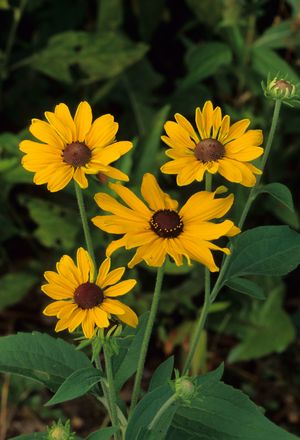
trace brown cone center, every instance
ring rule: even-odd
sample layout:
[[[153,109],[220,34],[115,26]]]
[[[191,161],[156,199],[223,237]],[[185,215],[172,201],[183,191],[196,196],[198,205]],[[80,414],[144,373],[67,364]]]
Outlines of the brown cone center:
[[[183,223],[178,213],[172,210],[165,209],[163,210],[159,210],[154,213],[150,221],[150,226],[153,231],[159,236],[165,238],[174,238],[178,236],[183,230]]]
[[[104,296],[102,289],[94,283],[86,282],[86,283],[79,285],[76,289],[74,293],[74,301],[80,308],[85,309],[89,309],[97,306],[103,302]]]
[[[293,87],[292,86],[288,81],[282,80],[277,80],[273,87],[273,88],[277,88],[283,91],[285,91],[292,92]]]
[[[196,158],[200,161],[205,162],[216,161],[224,156],[225,152],[225,148],[224,147],[218,140],[209,138],[201,141],[196,145],[194,152]]]
[[[75,143],[68,144],[64,150],[63,153],[63,157],[65,162],[75,167],[80,167],[85,165],[90,161],[91,157],[91,150],[83,143],[77,142],[73,142]]]

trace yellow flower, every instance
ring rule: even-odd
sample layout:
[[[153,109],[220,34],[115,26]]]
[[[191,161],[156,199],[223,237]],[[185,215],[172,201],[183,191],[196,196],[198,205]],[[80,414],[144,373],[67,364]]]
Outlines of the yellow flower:
[[[161,190],[154,176],[150,174],[145,174],[142,181],[141,192],[149,208],[131,191],[120,184],[110,184],[111,188],[120,196],[127,206],[122,205],[109,195],[104,193],[99,193],[94,196],[99,207],[113,215],[96,216],[92,220],[95,225],[106,232],[116,234],[124,234],[122,238],[111,243],[108,247],[106,253],[108,257],[118,248],[123,247],[127,249],[138,248],[134,256],[127,266],[131,268],[143,260],[150,266],[160,267],[164,263],[166,256],[170,255],[178,266],[183,265],[183,255],[190,265],[190,259],[195,260],[208,267],[210,271],[214,272],[219,270],[214,261],[211,250],[219,250],[229,254],[229,249],[220,247],[210,242],[224,235],[234,235],[240,231],[229,219],[216,224],[209,221],[224,216],[232,205],[234,197],[230,194],[227,198],[215,199],[216,192],[209,192],[205,191],[199,192],[190,197],[183,207],[178,211],[178,203]]]
[[[50,271],[46,271],[44,276],[48,283],[42,286],[42,291],[55,301],[46,307],[43,312],[47,316],[55,316],[59,319],[54,330],[58,332],[67,329],[72,332],[81,325],[84,334],[87,339],[93,336],[95,327],[104,328],[109,326],[109,321],[112,315],[116,315],[118,319],[132,327],[136,327],[138,322],[137,316],[133,310],[115,298],[123,295],[129,292],[136,284],[136,280],[132,279],[119,282],[125,271],[124,267],[118,268],[110,271],[110,258],[106,258],[100,267],[95,282],[94,279],[94,267],[91,259],[87,251],[80,247],[77,252],[77,266],[69,256],[64,255],[57,264],[57,272]]]
[[[175,121],[167,121],[165,125],[167,136],[162,136],[162,140],[171,148],[166,151],[166,155],[173,159],[162,166],[161,171],[167,174],[177,174],[177,182],[179,186],[187,185],[195,180],[202,181],[206,171],[213,174],[219,173],[227,180],[249,187],[254,186],[256,182],[255,174],[261,174],[261,171],[249,162],[257,158],[263,154],[263,148],[259,147],[263,141],[262,130],[247,130],[250,123],[250,119],[244,119],[230,125],[230,117],[226,114],[222,119],[222,113],[220,107],[213,108],[211,101],[206,101],[202,111],[197,107],[195,117],[197,132],[186,118],[180,114],[175,114]]]
[[[98,118],[92,123],[92,111],[90,105],[84,100],[78,106],[73,120],[67,105],[61,103],[56,106],[53,112],[45,112],[45,116],[48,122],[37,119],[32,120],[29,130],[40,142],[25,140],[20,143],[20,150],[26,154],[22,160],[22,164],[25,169],[35,173],[33,181],[38,185],[47,183],[48,190],[52,192],[61,190],[69,183],[72,178],[84,189],[89,185],[85,174],[101,174],[115,179],[129,181],[128,176],[119,170],[109,165],[118,159],[132,148],[132,143],[128,141],[115,142],[115,137],[118,130],[118,124],[114,121],[114,117],[108,113]]]

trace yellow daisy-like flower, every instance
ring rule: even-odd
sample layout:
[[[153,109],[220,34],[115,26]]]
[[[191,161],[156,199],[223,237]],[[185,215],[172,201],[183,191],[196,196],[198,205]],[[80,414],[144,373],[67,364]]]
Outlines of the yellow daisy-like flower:
[[[175,114],[175,121],[167,121],[165,125],[167,136],[162,136],[162,140],[171,148],[166,151],[166,155],[173,159],[162,166],[161,171],[167,174],[177,174],[177,182],[179,186],[187,185],[195,180],[202,181],[205,173],[219,173],[227,180],[249,187],[255,186],[256,180],[255,174],[261,174],[261,171],[249,162],[261,156],[264,150],[260,146],[263,141],[262,130],[247,130],[250,123],[249,119],[242,120],[230,125],[230,115],[225,115],[222,119],[222,113],[220,107],[213,108],[211,101],[206,101],[202,111],[197,107],[195,117],[197,132],[186,118],[180,114]]]
[[[81,325],[84,334],[86,338],[91,338],[94,334],[95,327],[104,328],[109,326],[109,321],[112,315],[116,315],[118,319],[132,327],[136,327],[138,322],[137,316],[133,310],[115,298],[128,293],[136,285],[136,280],[132,279],[119,282],[126,268],[122,267],[110,271],[110,258],[106,258],[100,267],[95,282],[94,279],[94,267],[91,259],[87,251],[80,247],[77,252],[77,266],[69,256],[64,255],[57,264],[57,272],[50,271],[46,271],[44,276],[48,283],[41,287],[43,292],[55,301],[46,307],[43,312],[47,316],[55,316],[59,319],[54,330],[58,332],[67,329],[72,332]]]
[[[118,123],[114,122],[114,117],[108,113],[98,118],[92,123],[93,116],[91,106],[84,100],[78,106],[73,119],[71,115],[69,109],[65,104],[61,103],[56,106],[53,112],[45,112],[45,116],[48,122],[37,119],[32,120],[29,130],[40,142],[25,140],[20,143],[20,150],[26,154],[22,159],[22,164],[25,169],[35,173],[33,180],[35,184],[40,185],[47,183],[48,191],[55,192],[61,190],[69,183],[72,178],[84,189],[89,185],[85,174],[98,174],[125,181],[129,181],[128,176],[119,170],[109,165],[118,159],[132,148],[132,143],[128,141],[115,142],[115,137],[118,130]]]
[[[225,198],[215,199],[216,192],[209,192],[205,191],[199,192],[190,197],[183,207],[178,212],[178,203],[161,190],[153,174],[145,174],[142,181],[141,192],[149,207],[144,204],[132,191],[120,184],[110,184],[111,188],[117,193],[127,206],[121,204],[108,194],[100,193],[95,195],[96,202],[101,209],[111,212],[113,215],[96,216],[92,220],[95,225],[106,232],[116,234],[124,234],[122,238],[111,243],[108,247],[106,253],[108,257],[118,248],[123,247],[127,249],[138,248],[134,256],[127,266],[131,268],[143,260],[150,266],[160,267],[164,263],[166,256],[170,255],[178,266],[183,265],[183,256],[187,258],[189,265],[191,259],[199,262],[208,267],[210,271],[214,272],[219,270],[214,261],[211,250],[219,250],[229,254],[229,248],[221,248],[209,241],[225,235],[230,236],[240,232],[229,219],[219,223],[213,223],[209,220],[220,218],[226,214],[232,205],[234,198],[232,194]]]

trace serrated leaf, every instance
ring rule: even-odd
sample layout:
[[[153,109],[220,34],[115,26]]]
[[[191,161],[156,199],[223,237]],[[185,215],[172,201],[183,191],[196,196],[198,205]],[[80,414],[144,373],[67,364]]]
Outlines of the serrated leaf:
[[[244,232],[233,239],[233,252],[226,272],[224,275],[223,284],[231,278],[247,275],[267,275],[282,276],[294,270],[300,263],[300,234],[293,230],[287,226],[261,226]]]
[[[214,74],[222,67],[230,64],[232,59],[232,54],[230,48],[225,43],[209,42],[202,46],[193,46],[191,50],[188,53],[186,59],[186,63],[189,72],[179,85],[179,90],[181,91],[188,88],[193,85]]]
[[[20,333],[0,338],[0,372],[17,374],[39,382],[43,384],[51,390],[56,391],[66,378],[79,369],[90,367],[91,363],[85,354],[76,350],[74,346],[58,338],[57,339],[45,334],[36,332],[32,333]]]
[[[286,349],[289,344],[295,339],[295,329],[289,316],[282,307],[283,297],[283,290],[276,288],[271,293],[264,304],[255,309],[253,315],[253,320],[252,325],[247,328],[243,341],[231,350],[228,360],[229,362],[244,361],[259,358],[274,352],[281,352]]]
[[[100,372],[100,371],[90,366],[85,368],[78,370],[74,372],[63,382],[54,395],[45,405],[48,406],[74,399],[83,395],[87,393],[94,385],[98,383],[103,375]]]
[[[269,183],[271,184],[263,185],[264,186],[258,188],[256,192],[257,195],[264,193],[267,193],[287,207],[290,211],[294,212],[294,207],[293,198],[291,192],[287,186],[283,184],[279,183]]]
[[[116,389],[120,389],[123,385],[136,371],[141,347],[143,343],[145,330],[149,313],[147,312],[142,315],[139,319],[139,323],[136,329],[126,327],[121,336],[124,336],[123,344],[124,345],[120,347],[118,355],[113,357],[112,360],[115,382]]]
[[[252,53],[252,57],[253,69],[260,75],[262,79],[266,78],[268,74],[274,77],[280,73],[283,75],[288,75],[288,79],[293,82],[297,84],[300,80],[299,76],[293,68],[282,58],[275,52],[270,49],[263,47],[253,47]]]
[[[254,282],[247,279],[235,277],[230,279],[231,280],[227,280],[225,284],[230,288],[236,291],[247,295],[260,300],[264,300],[266,297],[264,293],[262,288],[257,284]]]
[[[35,198],[29,198],[20,198],[21,203],[28,209],[31,218],[37,225],[37,227],[32,234],[40,241],[40,243],[47,247],[61,248],[65,250],[73,249],[76,243],[76,239],[77,235],[80,230],[80,223],[73,220],[77,218],[76,211],[67,207],[56,204],[49,201]]]
[[[19,301],[27,294],[28,290],[32,287],[36,280],[36,276],[28,272],[18,272],[14,273],[9,273],[5,275],[0,278],[0,310],[5,308],[11,306]]]
[[[174,356],[170,356],[170,357],[166,359],[163,363],[160,364],[154,372],[151,379],[149,386],[149,390],[148,391],[150,392],[156,388],[167,383],[167,381],[171,379],[172,374],[174,366]]]
[[[295,436],[285,431],[269,421],[263,414],[261,410],[244,394],[238,390],[221,382],[208,382],[199,389],[199,395],[192,401],[190,406],[185,407],[181,406],[177,411],[173,419],[172,426],[167,435],[165,440],[178,440],[182,438],[192,440],[284,440],[296,440]]]
[[[87,440],[110,440],[113,435],[117,430],[117,428],[111,427],[107,427],[98,430],[90,434],[86,439]]]

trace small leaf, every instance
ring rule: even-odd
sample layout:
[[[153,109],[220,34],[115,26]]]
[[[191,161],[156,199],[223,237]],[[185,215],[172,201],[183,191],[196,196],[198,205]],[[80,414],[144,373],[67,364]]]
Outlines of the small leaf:
[[[293,198],[291,192],[288,187],[280,183],[271,183],[266,185],[265,185],[257,189],[256,194],[258,195],[263,193],[267,193],[287,207],[290,211],[294,212],[294,207]]]
[[[113,357],[112,359],[114,374],[116,388],[120,389],[127,380],[135,373],[140,353],[140,350],[144,340],[144,336],[147,320],[150,313],[144,313],[140,318],[138,327],[135,329],[128,327],[123,331],[123,335],[125,338],[123,341],[123,348],[121,345],[118,355]]]
[[[167,383],[167,381],[171,379],[172,374],[174,366],[174,356],[171,356],[164,361],[164,362],[159,365],[153,374],[149,386],[149,392],[150,392],[156,388]]]
[[[54,395],[44,406],[48,406],[74,399],[83,395],[87,393],[93,386],[99,382],[102,376],[99,370],[91,367],[87,367],[76,371],[73,373],[63,382]]]
[[[286,349],[289,344],[295,339],[295,329],[289,316],[282,307],[283,297],[283,292],[281,287],[273,289],[273,290],[263,305],[255,308],[253,312],[252,323],[248,328],[242,342],[232,349],[229,355],[228,362],[244,361],[259,358],[274,352],[281,352]]]
[[[117,430],[117,428],[111,427],[107,427],[98,430],[90,434],[86,439],[87,440],[110,440],[113,435]]]
[[[21,333],[0,338],[0,372],[17,374],[39,382],[43,384],[51,390],[56,391],[66,378],[70,376],[73,372],[83,368],[91,367],[91,363],[85,354],[76,350],[74,346],[58,338],[54,338],[46,334],[36,332],[32,333]]]
[[[245,275],[269,275],[280,276],[285,275],[295,269],[300,263],[300,234],[293,230],[287,226],[262,226],[245,231],[233,239],[233,252],[226,272],[224,275],[223,284],[231,278],[239,277]]]
[[[36,276],[28,272],[17,272],[15,273],[9,273],[5,275],[0,278],[0,310],[13,305],[18,302],[27,294],[28,290],[32,287],[36,280]]]
[[[260,300],[264,300],[266,297],[264,293],[262,288],[254,282],[247,279],[235,277],[236,278],[232,278],[225,283],[228,287],[238,292],[248,295],[252,297]]]

